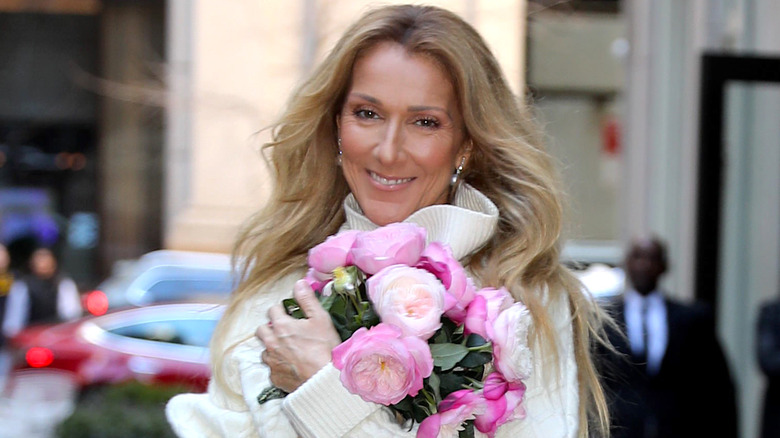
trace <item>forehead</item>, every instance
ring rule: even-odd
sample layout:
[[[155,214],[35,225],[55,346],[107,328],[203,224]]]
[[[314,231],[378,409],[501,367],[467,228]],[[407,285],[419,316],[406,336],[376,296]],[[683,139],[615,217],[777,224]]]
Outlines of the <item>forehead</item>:
[[[640,240],[634,242],[631,247],[629,254],[632,257],[640,257],[658,259],[663,259],[663,249],[657,242],[650,240]]]
[[[48,258],[52,258],[53,254],[50,250],[46,249],[39,249],[35,251],[34,251],[32,255],[33,258],[37,259]]]
[[[393,97],[424,101],[435,100],[449,102],[455,99],[454,87],[450,76],[440,62],[428,54],[411,52],[401,45],[394,42],[381,42],[368,49],[357,58],[353,68],[350,91],[382,94],[388,97]]]

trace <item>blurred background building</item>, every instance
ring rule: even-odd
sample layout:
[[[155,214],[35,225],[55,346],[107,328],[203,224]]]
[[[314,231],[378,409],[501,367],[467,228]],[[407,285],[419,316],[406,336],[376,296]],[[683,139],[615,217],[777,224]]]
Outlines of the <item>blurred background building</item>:
[[[64,268],[86,289],[103,279],[117,260],[136,257],[158,248],[229,252],[238,226],[264,201],[269,186],[260,147],[270,136],[264,128],[273,122],[298,80],[324,56],[346,25],[372,6],[397,1],[319,0],[269,1],[247,0],[0,0],[0,239],[24,254],[30,237],[57,246]],[[707,300],[718,308],[718,330],[727,351],[739,390],[743,437],[756,437],[762,381],[754,355],[757,304],[780,293],[780,66],[780,2],[769,0],[445,0],[428,2],[452,9],[474,25],[495,51],[516,91],[534,99],[555,155],[561,162],[571,204],[565,256],[574,261],[619,264],[628,237],[652,231],[670,243],[671,272],[665,285],[678,298]]]

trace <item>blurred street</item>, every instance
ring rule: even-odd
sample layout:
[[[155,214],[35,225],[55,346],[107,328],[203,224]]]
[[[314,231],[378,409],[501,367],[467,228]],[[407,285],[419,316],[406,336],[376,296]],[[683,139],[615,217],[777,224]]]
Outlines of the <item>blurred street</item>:
[[[30,372],[19,372],[12,375],[7,382],[6,390],[0,396],[0,438],[54,438],[57,425],[71,415],[75,407],[77,392],[77,387],[68,375],[54,371],[37,370]]]

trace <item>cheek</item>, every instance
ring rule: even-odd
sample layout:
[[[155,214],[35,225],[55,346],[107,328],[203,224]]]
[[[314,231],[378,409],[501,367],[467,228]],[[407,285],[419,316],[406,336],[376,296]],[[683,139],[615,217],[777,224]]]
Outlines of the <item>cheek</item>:
[[[449,184],[450,179],[457,166],[454,164],[457,159],[456,155],[450,152],[451,147],[439,144],[440,145],[434,145],[431,149],[432,152],[425,155],[418,155],[416,160],[421,166],[425,168],[426,173],[431,180],[431,184]]]
[[[342,173],[351,191],[354,192],[356,188],[357,181],[363,171],[363,167],[356,161],[352,155],[343,152],[342,157],[342,162],[341,167]]]

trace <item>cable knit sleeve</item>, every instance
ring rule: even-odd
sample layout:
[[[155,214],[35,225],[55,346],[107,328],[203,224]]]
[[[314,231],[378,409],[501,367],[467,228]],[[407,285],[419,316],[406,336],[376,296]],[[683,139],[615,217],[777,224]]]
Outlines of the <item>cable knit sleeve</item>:
[[[268,307],[290,296],[293,283],[301,275],[292,275],[276,284],[267,292],[258,294],[256,298],[241,308],[233,323],[228,337],[236,346],[227,352],[222,363],[225,380],[232,391],[242,395],[241,399],[229,396],[224,389],[212,382],[205,394],[184,394],[173,397],[166,406],[167,418],[177,436],[186,438],[239,437],[278,437],[282,438],[298,436],[281,410],[282,400],[272,400],[262,405],[258,403],[256,398],[262,390],[271,385],[269,368],[261,362],[262,343],[253,335],[257,326],[266,323]]]
[[[522,437],[549,438],[577,438],[579,421],[579,385],[577,377],[577,367],[574,355],[573,335],[570,311],[566,297],[562,296],[549,304],[548,308],[555,325],[558,338],[558,363],[556,367],[553,355],[544,356],[538,352],[534,353],[533,369],[530,377],[526,382],[525,404],[526,418],[506,424],[497,431],[496,438]]]

